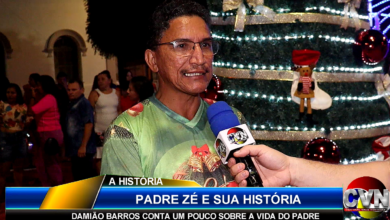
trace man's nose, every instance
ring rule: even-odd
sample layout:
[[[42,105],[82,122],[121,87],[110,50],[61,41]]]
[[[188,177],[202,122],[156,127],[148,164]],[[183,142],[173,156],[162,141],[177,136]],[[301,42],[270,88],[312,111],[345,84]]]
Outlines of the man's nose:
[[[198,43],[194,44],[194,46],[193,50],[194,50],[190,59],[190,63],[197,64],[197,65],[201,65],[205,64],[206,61],[204,56],[203,53],[202,49],[200,47],[199,43]]]

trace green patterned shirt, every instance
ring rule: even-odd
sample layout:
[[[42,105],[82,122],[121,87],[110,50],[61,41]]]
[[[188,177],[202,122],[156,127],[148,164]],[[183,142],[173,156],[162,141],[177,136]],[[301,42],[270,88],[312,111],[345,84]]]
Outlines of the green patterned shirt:
[[[148,99],[127,110],[116,118],[106,132],[102,160],[101,174],[163,178],[168,179],[193,180],[202,186],[236,186],[226,166],[222,164],[220,159],[216,153],[213,146],[216,138],[210,128],[207,118],[207,108],[214,102],[210,100],[202,100],[198,110],[194,118],[189,120],[174,112],[161,103],[154,95]],[[241,123],[245,123],[245,119],[240,112],[233,108]]]

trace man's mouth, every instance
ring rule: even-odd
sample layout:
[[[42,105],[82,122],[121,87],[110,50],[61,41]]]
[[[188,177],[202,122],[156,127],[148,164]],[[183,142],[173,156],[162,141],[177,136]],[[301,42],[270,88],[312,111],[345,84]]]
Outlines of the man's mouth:
[[[204,73],[184,73],[184,75],[188,77],[199,76],[206,74]]]

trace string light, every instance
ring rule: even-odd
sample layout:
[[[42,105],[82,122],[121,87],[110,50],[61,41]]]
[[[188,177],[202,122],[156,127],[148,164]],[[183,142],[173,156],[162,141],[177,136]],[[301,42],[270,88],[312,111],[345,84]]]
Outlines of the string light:
[[[276,10],[277,12],[282,13],[287,13],[291,11],[290,9],[284,8],[280,8]]]
[[[328,7],[321,6],[319,7],[308,7],[304,10],[307,11],[316,11],[328,13],[333,14],[341,15],[345,15],[344,11],[340,11],[335,9],[332,9]],[[369,16],[365,15],[358,15],[359,20],[360,19],[367,20],[369,19]],[[347,14],[347,15],[351,17],[351,15],[348,11]]]
[[[386,121],[363,125],[341,126],[337,126],[329,128],[329,130],[333,131],[334,130],[340,131],[353,130],[357,130],[368,129],[378,127],[387,126],[385,125],[390,125],[390,120]],[[289,131],[291,130],[291,126],[286,126],[284,127],[279,125],[277,126],[268,126],[268,129],[266,125],[260,125],[261,130],[265,130],[270,131],[275,130],[275,129],[279,131]],[[294,130],[297,131],[308,131],[308,128],[306,127],[302,128],[294,127]],[[256,128],[258,127],[256,123]],[[320,130],[325,130],[325,128],[323,129]],[[251,127],[253,128],[253,124]]]
[[[327,66],[326,68],[324,67],[317,67],[315,68],[317,72],[334,71],[348,72],[365,73],[372,73],[380,71],[382,71],[382,67],[381,66],[377,66],[372,68],[361,68],[347,67]],[[283,67],[282,65],[272,65],[268,66],[264,65],[261,65],[262,70],[275,70],[275,66],[278,66],[279,71],[282,66],[282,68],[287,70],[291,69],[291,66],[287,66]],[[253,65],[251,64],[247,65],[239,64],[233,64],[233,68],[246,69],[252,69]],[[218,67],[223,67],[227,64],[226,63],[221,61],[215,61],[217,62],[213,62],[213,66]],[[260,66],[259,64],[257,64],[258,68]]]
[[[353,164],[364,163],[368,162],[375,161],[378,159],[376,154],[372,154],[367,157],[356,160],[349,160],[345,159],[340,161],[340,163],[345,164],[343,165]]]
[[[384,97],[385,96],[389,96],[390,94],[390,93],[387,92],[380,95],[371,96],[367,97],[359,96],[338,96],[333,97],[331,98],[335,101],[372,101],[377,100]],[[291,97],[287,97],[263,94],[261,95],[257,93],[252,94],[249,92],[245,92],[241,91],[237,94],[240,96],[245,93],[247,97],[251,97],[265,99],[269,101],[275,101],[275,98],[277,102],[284,101],[288,101],[288,102],[292,101]],[[226,94],[234,95],[236,94],[235,90],[227,90],[227,89],[220,92]]]
[[[283,36],[246,36],[242,38],[238,36],[234,38],[235,37],[230,37],[218,34],[213,33],[212,36],[213,38],[218,39],[229,41],[238,41],[240,42],[244,40],[245,41],[273,41],[277,40],[278,41],[283,40],[287,40],[286,41],[294,39],[294,40],[301,39],[311,39],[318,38],[327,41],[339,42],[348,44],[352,44],[356,41],[352,38],[343,38],[338,36],[320,35],[316,35],[312,34],[308,35],[307,34],[298,36],[297,35]]]

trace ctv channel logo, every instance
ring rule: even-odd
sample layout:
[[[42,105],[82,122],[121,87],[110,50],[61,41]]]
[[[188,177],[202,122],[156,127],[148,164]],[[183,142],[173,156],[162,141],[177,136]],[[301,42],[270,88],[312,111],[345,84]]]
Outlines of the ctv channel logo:
[[[353,212],[356,216],[361,217],[368,219],[374,218],[378,216],[389,208],[389,192],[386,188],[382,182],[375,178],[364,176],[356,179],[349,184],[347,189],[344,193],[343,199],[344,207],[344,211]]]
[[[230,142],[230,144],[235,144],[240,145],[245,143],[248,139],[248,134],[242,129],[238,127],[236,127],[228,130],[227,135],[228,135],[228,139]]]

